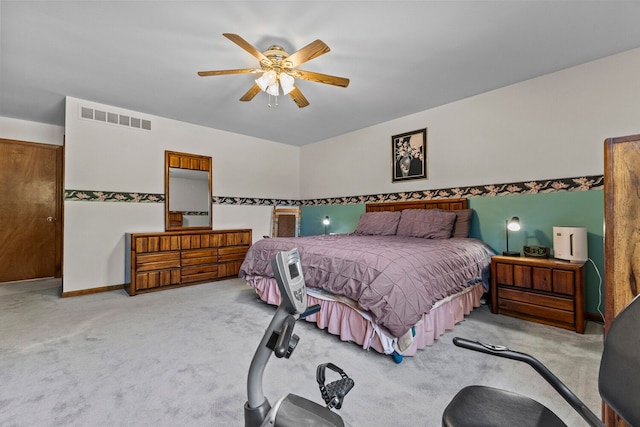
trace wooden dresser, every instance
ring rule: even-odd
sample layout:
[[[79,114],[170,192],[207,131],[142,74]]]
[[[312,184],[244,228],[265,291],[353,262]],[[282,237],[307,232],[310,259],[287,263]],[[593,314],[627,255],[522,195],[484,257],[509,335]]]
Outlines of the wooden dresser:
[[[142,293],[219,280],[236,276],[252,241],[252,229],[239,229],[237,230],[223,230],[173,231],[150,233],[126,233],[126,241],[125,290],[132,296]]]
[[[573,263],[552,259],[545,259],[525,257],[493,256],[491,263],[491,312],[498,313],[572,330],[584,334],[585,323],[584,314],[584,262]]]

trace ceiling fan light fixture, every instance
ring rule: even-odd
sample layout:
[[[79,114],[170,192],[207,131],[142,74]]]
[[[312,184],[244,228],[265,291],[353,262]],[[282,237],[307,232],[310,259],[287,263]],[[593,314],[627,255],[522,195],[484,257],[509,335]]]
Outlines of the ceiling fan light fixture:
[[[260,87],[261,90],[267,92],[269,87],[275,84],[277,85],[277,75],[274,70],[270,70],[264,73],[261,77],[255,80],[256,84]]]
[[[288,95],[294,88],[294,78],[288,74],[282,72],[279,76],[279,81],[283,91],[284,95]]]
[[[266,51],[262,52],[237,34],[223,33],[225,37],[250,54],[259,61],[260,68],[253,68],[201,71],[197,72],[199,76],[214,76],[236,74],[262,73],[253,86],[241,97],[239,101],[251,101],[261,91],[269,94],[269,106],[271,106],[271,96],[276,97],[276,107],[281,86],[284,94],[289,96],[299,108],[308,106],[309,102],[294,83],[295,79],[299,79],[337,86],[346,88],[349,84],[349,79],[325,74],[301,70],[297,68],[301,65],[330,51],[329,47],[319,39],[313,41],[290,55],[280,45],[272,45]]]
[[[277,96],[279,95],[279,86],[277,82],[275,82],[275,83],[268,86],[266,91],[269,95],[278,97]]]

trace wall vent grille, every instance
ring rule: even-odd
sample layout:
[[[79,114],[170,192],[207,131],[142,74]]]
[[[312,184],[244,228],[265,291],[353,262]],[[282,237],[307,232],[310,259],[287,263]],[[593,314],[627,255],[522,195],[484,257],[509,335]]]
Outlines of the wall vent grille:
[[[127,115],[118,114],[118,113],[104,111],[82,106],[80,108],[80,118],[82,119],[96,121],[119,126],[123,126],[151,131],[151,121]]]

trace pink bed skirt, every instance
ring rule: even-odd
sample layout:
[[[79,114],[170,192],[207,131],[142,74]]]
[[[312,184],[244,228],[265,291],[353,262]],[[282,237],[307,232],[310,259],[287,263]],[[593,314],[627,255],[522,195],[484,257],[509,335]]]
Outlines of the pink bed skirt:
[[[310,289],[308,293],[308,305],[321,304],[321,311],[304,319],[316,323],[319,328],[326,329],[329,333],[339,336],[341,340],[355,342],[367,350],[371,348],[380,353],[389,354],[393,353],[396,339],[387,335],[368,318],[367,314],[357,310],[353,302],[329,300],[321,296],[309,295],[314,291]],[[415,335],[409,348],[402,352],[402,356],[413,356],[417,351],[431,345],[448,330],[452,330],[456,324],[462,321],[475,307],[479,307],[481,298],[485,291],[482,284],[476,284],[462,291],[435,304],[429,313],[423,315],[422,319],[415,325]],[[281,299],[275,278],[247,278],[247,282],[254,288],[261,300],[272,305],[279,305]]]

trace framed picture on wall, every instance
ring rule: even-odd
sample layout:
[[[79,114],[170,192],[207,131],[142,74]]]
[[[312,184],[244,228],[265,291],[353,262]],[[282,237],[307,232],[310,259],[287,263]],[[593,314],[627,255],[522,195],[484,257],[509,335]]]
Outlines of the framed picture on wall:
[[[427,128],[417,130],[397,135],[393,135],[391,139],[392,157],[392,182],[396,182],[419,179],[427,179]]]

